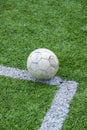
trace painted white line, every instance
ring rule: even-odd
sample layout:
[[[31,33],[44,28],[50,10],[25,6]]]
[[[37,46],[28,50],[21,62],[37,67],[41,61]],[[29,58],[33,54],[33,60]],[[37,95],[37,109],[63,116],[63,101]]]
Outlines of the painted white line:
[[[3,66],[0,66],[0,75],[9,77],[22,79],[26,80],[30,80],[36,82],[41,82],[46,83],[52,85],[59,85],[64,81],[59,77],[54,77],[53,79],[49,80],[37,80],[32,78],[26,70],[23,70],[15,68]]]
[[[0,75],[9,77],[22,79],[27,80],[31,80],[31,78],[26,70],[23,70],[15,68],[3,66],[0,66]]]
[[[73,81],[64,81],[60,86],[60,88],[57,92],[54,99],[53,100],[51,107],[48,111],[45,117],[44,116],[44,120],[43,120],[41,128],[38,130],[61,130],[65,119],[66,119],[66,117],[69,111],[69,104],[73,97],[76,92],[76,90],[78,85],[79,84]]]
[[[41,82],[53,85],[59,86],[60,88],[56,93],[56,94],[51,105],[51,107],[48,111],[46,115],[47,116],[45,116],[40,129],[38,130],[61,130],[65,119],[66,119],[66,117],[69,111],[69,104],[76,92],[76,91],[78,84],[77,82],[73,81],[64,81],[59,77],[54,77],[53,79],[45,81],[41,81],[33,79],[32,79],[26,70],[22,70],[14,68],[2,66],[0,66],[0,75],[9,77],[22,79],[27,80],[31,80],[35,82]]]

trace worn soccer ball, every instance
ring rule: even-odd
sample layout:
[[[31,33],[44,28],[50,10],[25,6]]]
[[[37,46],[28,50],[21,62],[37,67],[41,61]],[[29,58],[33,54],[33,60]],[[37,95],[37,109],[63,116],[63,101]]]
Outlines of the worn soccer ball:
[[[37,49],[32,52],[31,53],[28,57],[27,62],[27,68],[29,73],[31,77],[36,79],[43,80],[47,80],[53,78],[57,72],[59,68],[59,62],[57,57],[53,52],[48,49],[42,48],[38,48],[40,49]]]

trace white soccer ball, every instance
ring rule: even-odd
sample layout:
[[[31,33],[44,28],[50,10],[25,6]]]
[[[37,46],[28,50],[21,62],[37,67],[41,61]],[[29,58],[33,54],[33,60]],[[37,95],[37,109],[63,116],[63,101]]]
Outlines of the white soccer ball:
[[[27,68],[29,73],[31,77],[36,79],[45,80],[53,78],[57,72],[59,67],[59,62],[57,56],[51,51],[47,49],[43,48],[38,48],[40,49],[37,49],[32,52],[31,53],[28,58],[27,61]]]

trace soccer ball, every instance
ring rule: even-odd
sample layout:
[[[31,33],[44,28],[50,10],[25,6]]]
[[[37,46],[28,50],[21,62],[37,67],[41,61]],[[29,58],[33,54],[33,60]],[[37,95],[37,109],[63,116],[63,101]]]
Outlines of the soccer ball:
[[[47,49],[43,48],[38,48],[40,49],[37,49],[32,52],[31,53],[28,58],[27,61],[27,68],[29,73],[31,77],[36,79],[43,80],[47,80],[53,78],[57,72],[59,67],[59,62],[56,55],[51,51]]]

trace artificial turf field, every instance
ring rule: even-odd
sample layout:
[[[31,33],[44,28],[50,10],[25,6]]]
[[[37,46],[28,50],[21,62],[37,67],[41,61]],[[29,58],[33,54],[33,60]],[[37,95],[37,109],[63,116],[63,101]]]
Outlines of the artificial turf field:
[[[72,80],[79,82],[79,86],[77,90],[76,94],[70,105],[70,111],[65,121],[62,130],[87,130],[87,108],[86,104],[87,98],[87,87],[86,89],[87,81],[87,23],[87,0],[39,0],[21,0],[23,1],[17,0],[0,0],[0,65],[8,66],[22,69],[26,69],[26,61],[29,54],[33,50],[37,48],[47,48],[53,51],[58,56],[60,63],[60,68],[57,75],[63,78],[63,79]],[[48,85],[39,83],[33,83],[33,82],[16,79],[7,78],[0,75],[0,91],[1,95],[0,100],[0,130],[37,130],[40,126],[46,112],[50,106],[52,100],[57,89],[56,87],[52,87]]]

